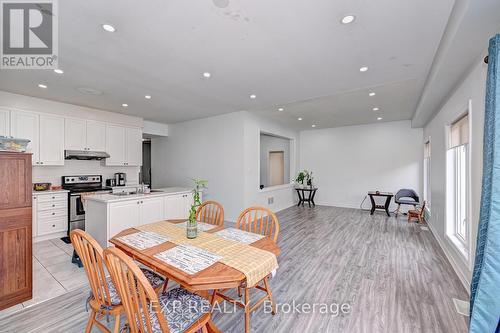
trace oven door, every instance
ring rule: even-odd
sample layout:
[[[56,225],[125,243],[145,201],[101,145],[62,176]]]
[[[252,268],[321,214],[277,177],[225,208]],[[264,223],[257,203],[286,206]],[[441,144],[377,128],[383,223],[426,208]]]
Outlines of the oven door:
[[[80,194],[75,193],[70,195],[70,201],[69,205],[70,207],[69,218],[70,222],[78,221],[81,220],[85,220],[85,213],[83,203]]]

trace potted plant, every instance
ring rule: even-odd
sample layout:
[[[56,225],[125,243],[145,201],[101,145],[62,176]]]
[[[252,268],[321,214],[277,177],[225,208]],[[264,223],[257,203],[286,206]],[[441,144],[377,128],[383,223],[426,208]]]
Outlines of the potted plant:
[[[297,184],[299,184],[303,186],[304,184],[305,177],[305,173],[302,171],[300,172],[299,172],[295,180]]]
[[[208,181],[200,179],[192,179],[196,187],[193,190],[193,195],[194,199],[189,212],[189,218],[187,224],[186,230],[186,234],[187,238],[191,239],[196,238],[198,233],[197,226],[196,213],[199,206],[201,205],[200,194],[201,191],[207,187]]]

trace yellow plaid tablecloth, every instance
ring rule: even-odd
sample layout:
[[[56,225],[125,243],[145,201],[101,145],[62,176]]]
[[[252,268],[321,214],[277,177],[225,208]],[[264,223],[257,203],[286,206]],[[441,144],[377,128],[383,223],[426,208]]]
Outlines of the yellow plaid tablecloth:
[[[217,235],[199,231],[197,239],[187,239],[185,228],[180,228],[169,222],[162,221],[146,225],[135,227],[142,231],[149,231],[164,235],[172,239],[169,241],[178,245],[183,244],[192,245],[217,254],[223,257],[220,262],[238,270],[245,275],[247,282],[247,286],[253,286],[273,271],[278,268],[277,258],[273,253],[245,244],[231,240],[225,239]]]

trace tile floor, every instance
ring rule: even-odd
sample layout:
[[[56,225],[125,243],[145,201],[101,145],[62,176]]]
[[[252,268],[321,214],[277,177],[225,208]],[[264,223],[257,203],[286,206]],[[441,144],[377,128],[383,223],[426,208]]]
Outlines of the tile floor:
[[[73,252],[73,248],[71,244],[66,244],[58,238],[33,244],[33,299],[4,310],[0,312],[0,318],[18,311],[22,309],[42,302],[83,286],[87,285],[87,281],[85,273],[83,269],[71,263],[71,257]]]

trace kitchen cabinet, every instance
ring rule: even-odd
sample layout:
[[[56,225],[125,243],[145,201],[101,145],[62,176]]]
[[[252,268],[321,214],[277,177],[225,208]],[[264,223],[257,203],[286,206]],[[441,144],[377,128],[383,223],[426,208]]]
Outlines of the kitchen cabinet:
[[[116,125],[108,125],[106,127],[106,151],[110,156],[110,158],[106,159],[106,165],[111,166],[138,166],[142,165],[142,130],[138,128],[129,128]]]
[[[165,208],[164,213],[164,219],[187,219],[189,216],[189,211],[192,204],[194,200],[192,193],[186,193],[182,194],[174,195],[165,197],[165,201],[164,204]]]
[[[109,194],[92,197],[88,197],[86,201],[86,227],[86,231],[91,235],[104,247],[110,246],[109,239],[126,229],[165,220],[167,215],[170,219],[187,218],[189,209],[188,205],[193,201],[193,195],[189,189],[171,188],[169,192],[168,188],[163,192],[157,192],[149,194],[142,194],[126,196],[117,196]]]
[[[57,116],[48,115],[31,112],[21,111],[11,111],[11,135],[17,138],[30,139],[27,151],[32,153],[32,161],[33,165],[64,165],[64,118]]]
[[[40,164],[47,165],[64,165],[64,118],[56,116],[40,115],[39,118],[39,141],[40,139],[39,148],[39,154]]]
[[[17,138],[27,139],[30,140],[27,147],[27,152],[32,153],[32,165],[40,165],[39,150],[39,115],[35,113],[30,112],[18,111],[11,111],[11,135]]]
[[[141,213],[140,200],[135,200],[131,201],[119,202],[110,204],[109,209],[109,235],[115,235],[125,229],[134,227],[140,225],[140,217]]]
[[[164,210],[164,202],[163,198],[159,197],[154,197],[156,198],[152,198],[141,200],[141,219],[140,224],[147,224],[152,223],[163,220]]]
[[[1,152],[0,157],[0,188],[3,189],[0,198],[0,242],[1,246],[0,257],[0,302],[0,310],[4,309],[28,300],[32,298],[32,236],[31,179],[32,173],[31,154]]]
[[[65,150],[78,150],[101,151],[105,151],[106,147],[106,123],[96,121],[72,118],[65,118]]]
[[[10,134],[10,111],[6,109],[0,108],[0,136],[9,136]]]
[[[55,191],[39,192],[33,193],[32,200],[33,204],[32,206],[33,212],[32,216],[33,220],[33,238],[35,242],[66,236],[68,228],[68,192],[64,190],[60,191]]]

